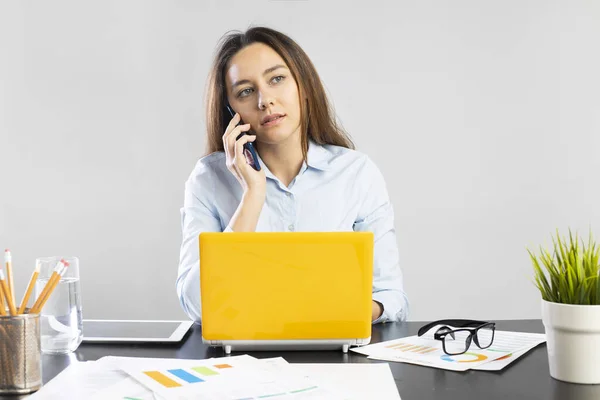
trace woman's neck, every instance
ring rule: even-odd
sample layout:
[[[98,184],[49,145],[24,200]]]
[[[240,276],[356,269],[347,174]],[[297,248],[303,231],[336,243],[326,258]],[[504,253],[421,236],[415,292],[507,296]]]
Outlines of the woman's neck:
[[[298,134],[290,136],[285,142],[276,144],[260,143],[256,143],[258,151],[262,160],[275,177],[276,176],[287,188],[299,172],[303,163],[303,158],[301,140],[301,136]]]

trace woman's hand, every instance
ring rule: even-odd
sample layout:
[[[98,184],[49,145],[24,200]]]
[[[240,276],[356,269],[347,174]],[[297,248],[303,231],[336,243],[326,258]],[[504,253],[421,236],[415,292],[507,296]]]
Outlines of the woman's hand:
[[[240,134],[250,129],[250,124],[236,126],[240,120],[240,116],[237,112],[230,122],[223,137],[223,142],[226,155],[226,164],[228,169],[236,178],[242,186],[244,192],[240,203],[229,223],[229,225],[234,232],[252,232],[256,230],[261,211],[265,201],[266,195],[266,176],[263,167],[260,171],[256,171],[249,163],[244,154],[243,144],[255,141],[255,135],[242,135],[237,141],[236,139]]]
[[[235,140],[240,134],[250,129],[250,124],[245,124],[237,126],[240,120],[240,116],[237,112],[230,122],[223,136],[223,141],[226,158],[226,166],[242,186],[245,196],[251,196],[255,198],[264,198],[266,193],[266,176],[263,168],[258,172],[251,166],[244,153],[243,144],[250,142],[255,142],[256,135],[242,135],[239,139]],[[258,160],[253,161],[258,162]]]
[[[372,300],[372,321],[374,321],[380,317],[383,312],[383,308],[381,304],[379,302]]]

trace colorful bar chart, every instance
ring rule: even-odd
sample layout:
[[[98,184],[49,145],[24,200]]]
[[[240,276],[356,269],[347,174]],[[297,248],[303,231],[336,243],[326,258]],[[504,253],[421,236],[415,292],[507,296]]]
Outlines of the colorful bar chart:
[[[183,368],[170,369],[159,371],[160,370],[150,371],[143,371],[141,372],[165,388],[175,388],[184,386],[188,384],[195,384],[205,382],[207,378],[208,378],[220,375],[219,370],[223,370],[233,368],[230,364],[217,364],[212,367],[202,366]]]
[[[133,380],[166,400],[172,400],[186,398],[199,398],[247,400],[270,400],[292,398],[338,398],[330,395],[329,390],[322,387],[302,373],[293,370],[286,371],[248,356],[240,356],[217,359],[201,360],[184,360],[180,362],[147,364],[143,367],[128,367],[123,369]],[[133,399],[137,397],[135,393],[128,395]]]

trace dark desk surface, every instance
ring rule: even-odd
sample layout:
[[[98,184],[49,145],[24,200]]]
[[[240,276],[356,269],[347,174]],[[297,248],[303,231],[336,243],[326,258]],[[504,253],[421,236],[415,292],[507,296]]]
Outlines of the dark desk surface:
[[[516,400],[527,399],[583,400],[600,399],[600,385],[578,385],[565,383],[554,380],[549,374],[546,344],[537,347],[499,372],[474,371],[456,372],[402,363],[389,363],[402,400],[417,399],[421,400],[436,399],[444,400],[463,399],[512,399]],[[82,344],[77,351],[69,356],[43,356],[43,378],[46,383],[69,365],[74,360],[84,361],[95,360],[108,355],[117,356],[199,359],[224,356],[223,349],[208,347],[202,343],[200,326],[195,326],[182,343],[175,345],[124,345],[120,344],[102,345]],[[340,351],[250,352],[249,354],[257,358],[281,356],[291,363],[375,363],[380,361],[367,359],[366,356],[351,352],[345,354]],[[423,323],[417,322],[379,324],[373,327],[372,343],[413,335]],[[513,321],[497,321],[497,329],[538,333],[544,333],[543,326],[540,320],[515,320]],[[0,399],[16,399],[19,397],[0,397]]]

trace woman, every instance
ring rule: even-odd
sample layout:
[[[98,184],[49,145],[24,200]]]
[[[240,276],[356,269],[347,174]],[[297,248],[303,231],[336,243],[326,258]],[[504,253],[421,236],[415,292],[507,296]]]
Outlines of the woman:
[[[181,210],[183,239],[181,247],[177,291],[183,310],[194,320],[201,322],[198,234],[205,231],[374,231],[374,257],[372,323],[405,320],[408,313],[408,302],[404,292],[395,233],[393,212],[382,175],[373,162],[365,155],[355,150],[351,140],[336,123],[318,74],[306,53],[288,36],[269,28],[255,27],[245,32],[226,35],[219,45],[208,83],[206,99],[207,105],[208,154],[199,160],[186,183],[184,205]],[[250,141],[258,154],[256,160],[243,148]],[[250,164],[257,160],[260,167],[257,171]],[[227,106],[236,114],[232,119]],[[243,135],[251,130],[254,134]]]

